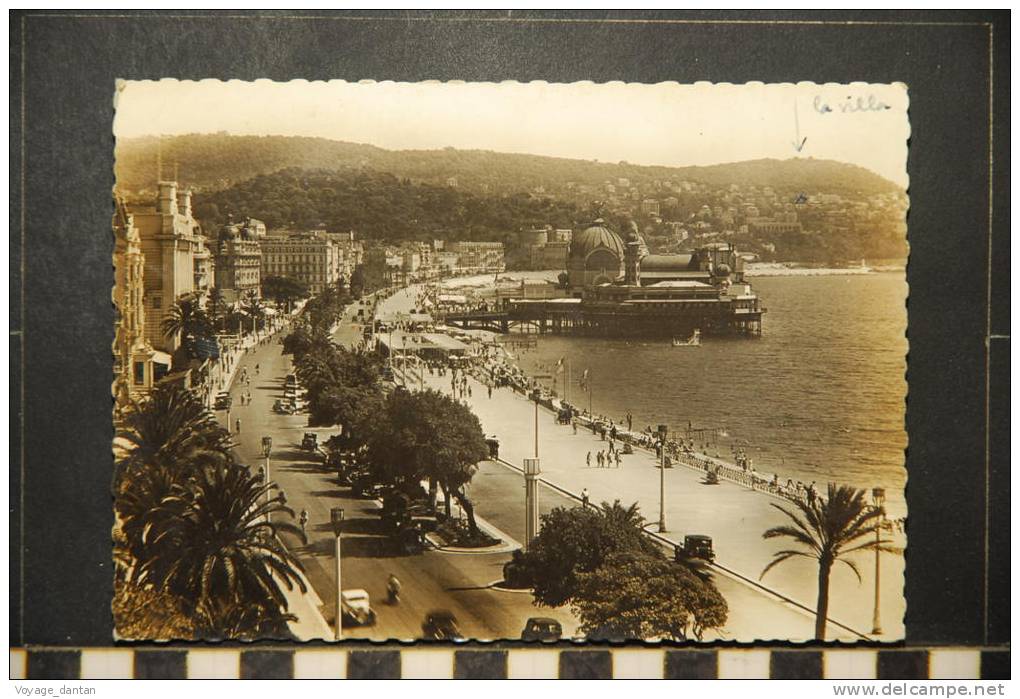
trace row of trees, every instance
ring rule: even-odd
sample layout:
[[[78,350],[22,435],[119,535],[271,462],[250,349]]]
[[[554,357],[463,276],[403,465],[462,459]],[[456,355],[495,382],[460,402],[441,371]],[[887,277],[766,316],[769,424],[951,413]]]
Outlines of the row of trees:
[[[114,535],[116,564],[114,614],[118,636],[137,639],[287,637],[286,621],[291,620],[283,588],[305,590],[298,561],[282,545],[277,535],[286,530],[303,539],[303,532],[291,522],[294,513],[260,479],[234,460],[231,437],[194,393],[176,385],[162,385],[127,409],[117,429],[114,489],[117,524]]]
[[[362,350],[347,349],[332,342],[328,334],[349,298],[344,292],[333,296],[325,295],[312,299],[306,307],[302,320],[284,340],[284,352],[293,355],[296,373],[305,390],[310,426],[341,426],[341,433],[327,443],[334,450],[358,455],[376,482],[391,485],[406,492],[413,492],[423,480],[429,483],[430,503],[442,489],[446,515],[450,515],[452,500],[457,500],[467,516],[471,535],[478,533],[473,507],[464,489],[475,473],[475,464],[489,455],[484,434],[477,418],[466,406],[438,392],[430,390],[413,393],[400,389],[385,394],[380,384],[381,364],[378,355]]]
[[[168,310],[161,323],[161,330],[166,338],[180,337],[181,343],[174,357],[175,368],[186,365],[195,359],[204,359],[202,348],[205,343],[214,341],[217,333],[234,329],[243,330],[247,328],[262,329],[267,322],[267,309],[259,294],[252,290],[247,293],[235,311],[227,307],[220,289],[215,287],[210,293],[209,301],[204,308],[197,298],[190,296],[180,297]]]

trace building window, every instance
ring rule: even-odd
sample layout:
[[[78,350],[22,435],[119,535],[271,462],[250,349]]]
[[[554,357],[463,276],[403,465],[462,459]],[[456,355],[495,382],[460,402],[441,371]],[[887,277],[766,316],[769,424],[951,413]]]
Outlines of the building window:
[[[135,385],[143,385],[145,380],[145,362],[134,362],[134,367],[133,378]]]

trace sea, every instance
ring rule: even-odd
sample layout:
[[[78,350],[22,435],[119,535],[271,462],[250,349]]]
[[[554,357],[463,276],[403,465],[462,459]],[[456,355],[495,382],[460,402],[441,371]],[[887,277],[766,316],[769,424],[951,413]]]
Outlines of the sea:
[[[823,487],[830,481],[862,488],[885,487],[889,517],[906,516],[905,481],[906,315],[907,287],[903,270],[867,273],[832,270],[827,273],[772,275],[748,278],[767,310],[761,338],[703,337],[700,347],[674,347],[670,341],[633,340],[541,335],[533,348],[510,348],[516,362],[528,374],[548,377],[539,380],[576,406],[591,409],[620,423],[631,413],[635,429],[666,424],[671,432],[691,434],[700,449],[728,460],[741,449],[759,473]]]

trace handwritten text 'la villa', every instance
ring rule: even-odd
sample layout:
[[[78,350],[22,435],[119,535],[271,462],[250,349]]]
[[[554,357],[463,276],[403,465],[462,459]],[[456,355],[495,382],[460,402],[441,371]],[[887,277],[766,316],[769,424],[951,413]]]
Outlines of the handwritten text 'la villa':
[[[815,96],[813,104],[815,111],[821,114],[834,113],[832,112],[851,113],[881,111],[890,110],[891,106],[878,99],[873,93],[865,97],[861,96],[856,97],[848,96],[840,101],[831,103],[827,101],[820,95]]]

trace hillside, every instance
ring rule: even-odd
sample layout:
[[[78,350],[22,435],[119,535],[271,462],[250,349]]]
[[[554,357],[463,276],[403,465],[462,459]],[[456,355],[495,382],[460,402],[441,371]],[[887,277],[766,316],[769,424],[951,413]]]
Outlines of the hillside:
[[[569,228],[581,215],[572,204],[546,198],[540,199],[523,194],[512,196],[479,195],[451,188],[418,183],[383,172],[364,170],[353,171],[305,170],[291,168],[267,175],[260,175],[222,190],[197,193],[194,200],[196,213],[205,224],[222,222],[230,215],[254,217],[264,221],[271,230],[280,228],[307,229],[322,226],[332,231],[356,230],[363,239],[393,241],[413,239],[430,242],[433,238],[453,240],[503,240],[511,244],[515,232],[522,228],[549,224]]]
[[[426,183],[445,184],[448,178],[455,177],[461,190],[499,194],[526,191],[541,187],[555,191],[571,181],[579,185],[594,185],[619,178],[628,178],[637,186],[657,180],[693,181],[713,186],[744,185],[769,186],[790,190],[831,193],[857,197],[897,191],[897,185],[861,167],[830,161],[809,159],[744,161],[737,163],[676,168],[613,163],[487,151],[446,149],[392,151],[368,145],[317,138],[277,136],[233,136],[221,133],[158,138],[152,137],[118,140],[116,154],[117,184],[126,191],[152,188],[156,178],[158,152],[161,146],[165,177],[177,167],[178,179],[200,190],[223,189],[250,178],[288,168],[341,170],[367,168]]]

